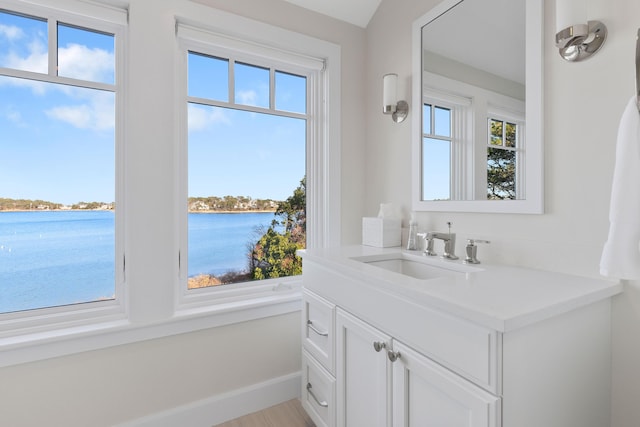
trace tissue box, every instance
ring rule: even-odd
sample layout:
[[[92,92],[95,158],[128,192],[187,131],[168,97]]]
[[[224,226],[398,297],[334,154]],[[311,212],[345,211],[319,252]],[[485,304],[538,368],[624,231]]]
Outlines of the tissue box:
[[[362,224],[362,244],[364,245],[378,247],[395,247],[401,245],[401,219],[395,219],[376,217],[363,217]]]

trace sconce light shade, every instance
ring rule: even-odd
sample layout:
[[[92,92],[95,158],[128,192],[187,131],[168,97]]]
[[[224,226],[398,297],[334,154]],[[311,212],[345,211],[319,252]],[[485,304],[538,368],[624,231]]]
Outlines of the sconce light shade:
[[[587,14],[587,0],[556,0],[556,45],[562,58],[568,61],[577,62],[585,59],[591,56],[601,48],[606,38],[607,32],[606,26],[601,21],[588,21]]]
[[[397,74],[391,73],[383,76],[383,114],[391,114],[394,122],[399,123],[405,120],[408,114],[408,103],[402,100],[398,101],[397,98]]]

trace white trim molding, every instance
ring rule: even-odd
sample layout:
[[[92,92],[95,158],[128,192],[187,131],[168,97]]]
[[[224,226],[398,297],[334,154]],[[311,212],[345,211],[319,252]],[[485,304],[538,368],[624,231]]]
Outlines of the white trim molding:
[[[284,376],[273,378],[264,382],[251,385],[247,387],[184,405],[121,424],[115,427],[173,427],[177,426],[208,427],[228,421],[250,413],[256,412],[289,400],[300,397],[301,372],[296,372]]]

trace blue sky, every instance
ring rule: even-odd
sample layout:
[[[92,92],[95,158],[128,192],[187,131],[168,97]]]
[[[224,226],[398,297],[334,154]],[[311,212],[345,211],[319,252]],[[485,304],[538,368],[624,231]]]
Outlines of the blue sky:
[[[109,92],[0,76],[0,197],[38,199],[68,204],[84,201],[114,202],[114,95]],[[291,195],[305,174],[305,120],[280,117],[229,109],[189,104],[189,196],[244,196],[282,200]],[[104,83],[114,83],[114,41],[112,36],[70,27],[58,26],[58,67],[59,75]],[[47,22],[0,12],[0,66],[47,74]],[[210,57],[202,57],[201,65],[190,59],[189,94],[225,101],[221,96],[228,92],[227,81],[219,61],[212,61]],[[269,93],[269,70],[241,65],[236,67],[235,92],[236,103],[268,107]],[[305,78],[276,72],[276,107],[281,110],[304,112],[306,100],[304,95]]]
[[[189,196],[231,195],[267,199],[283,200],[290,196],[305,174],[305,152],[306,124],[305,120],[190,103],[188,108],[189,130]],[[228,103],[230,96],[228,87],[229,69],[228,60],[189,53],[189,95]],[[234,97],[237,104],[269,108],[269,69],[235,63],[234,68]],[[305,78],[283,73],[275,72],[275,107],[280,110],[301,113],[306,112]]]

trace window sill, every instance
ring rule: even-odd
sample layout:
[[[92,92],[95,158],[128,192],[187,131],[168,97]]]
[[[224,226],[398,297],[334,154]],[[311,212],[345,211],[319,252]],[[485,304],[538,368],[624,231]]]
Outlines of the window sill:
[[[241,300],[190,308],[183,308],[175,312],[173,317],[164,321],[148,324],[135,324],[126,319],[117,319],[40,332],[0,338],[0,368],[9,366],[116,346],[175,335],[279,315],[295,312],[301,310],[301,292],[299,286],[289,291],[266,295],[259,295]]]

